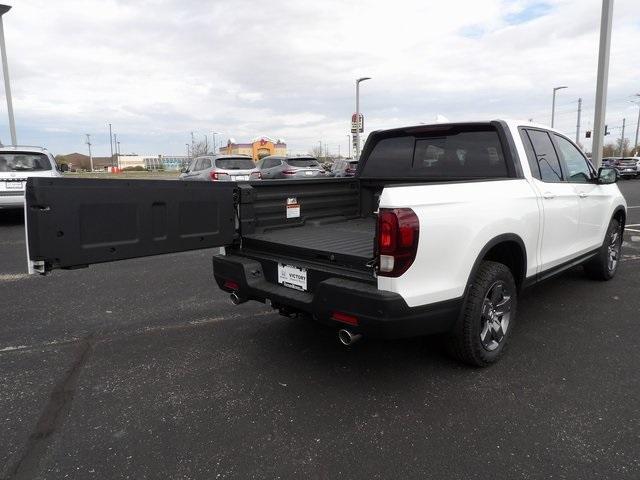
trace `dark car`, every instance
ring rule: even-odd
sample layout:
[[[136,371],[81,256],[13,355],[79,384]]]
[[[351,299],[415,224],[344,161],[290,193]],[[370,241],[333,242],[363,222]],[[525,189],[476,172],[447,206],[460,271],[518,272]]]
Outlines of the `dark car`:
[[[263,158],[257,163],[257,167],[261,174],[263,179],[288,179],[313,178],[326,175],[320,163],[315,157],[295,157],[275,156],[271,155]]]

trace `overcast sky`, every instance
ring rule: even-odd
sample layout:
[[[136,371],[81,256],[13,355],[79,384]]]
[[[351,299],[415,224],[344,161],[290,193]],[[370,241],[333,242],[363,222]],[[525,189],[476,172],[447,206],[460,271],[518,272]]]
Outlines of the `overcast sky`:
[[[516,117],[549,124],[553,86],[570,86],[558,93],[556,127],[575,137],[577,98],[583,97],[583,131],[592,126],[601,0],[427,0],[384,2],[369,0],[338,1],[176,0],[16,0],[4,18],[19,144],[45,145],[54,153],[86,152],[84,133],[91,133],[95,155],[109,154],[108,122],[112,123],[124,153],[155,154],[182,154],[193,130],[197,138],[216,130],[218,143],[231,137],[244,142],[262,134],[286,140],[292,152],[306,152],[320,140],[327,143],[331,152],[346,151],[350,116],[354,109],[354,78],[367,75],[374,78],[362,84],[361,103],[367,130],[434,121],[438,113],[452,120]],[[640,89],[640,11],[637,0],[615,0],[607,120],[614,137],[619,135],[623,117],[627,118],[627,137],[634,137],[638,108],[629,102]],[[5,100],[0,103],[0,140],[10,141]]]

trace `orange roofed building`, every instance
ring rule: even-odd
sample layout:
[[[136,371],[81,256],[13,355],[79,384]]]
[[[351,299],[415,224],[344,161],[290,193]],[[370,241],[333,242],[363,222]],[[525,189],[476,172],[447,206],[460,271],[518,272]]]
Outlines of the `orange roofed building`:
[[[250,143],[238,143],[232,138],[228,140],[227,145],[219,148],[219,153],[226,155],[238,155],[236,154],[248,155],[252,157],[255,162],[266,156],[271,155],[287,156],[287,148],[286,143],[280,139],[273,139],[266,136],[262,136],[255,139]]]

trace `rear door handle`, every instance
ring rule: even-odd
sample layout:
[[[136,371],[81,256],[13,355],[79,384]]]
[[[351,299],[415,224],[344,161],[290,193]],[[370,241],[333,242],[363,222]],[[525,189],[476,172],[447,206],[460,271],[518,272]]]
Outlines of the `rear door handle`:
[[[543,193],[543,198],[546,199],[551,199],[555,198],[556,195],[550,192],[547,192]]]

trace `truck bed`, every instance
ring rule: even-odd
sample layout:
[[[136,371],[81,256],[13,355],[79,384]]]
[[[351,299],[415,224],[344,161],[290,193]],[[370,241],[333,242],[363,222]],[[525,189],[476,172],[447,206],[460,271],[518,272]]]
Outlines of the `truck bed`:
[[[373,216],[365,218],[320,219],[308,221],[303,225],[276,229],[261,233],[250,234],[243,237],[243,248],[270,252],[303,259],[329,261],[338,265],[353,267],[360,269],[371,269],[366,265],[374,258],[374,240],[376,224],[376,220]]]

